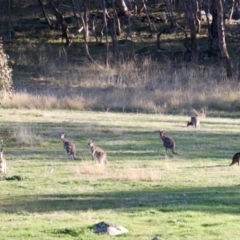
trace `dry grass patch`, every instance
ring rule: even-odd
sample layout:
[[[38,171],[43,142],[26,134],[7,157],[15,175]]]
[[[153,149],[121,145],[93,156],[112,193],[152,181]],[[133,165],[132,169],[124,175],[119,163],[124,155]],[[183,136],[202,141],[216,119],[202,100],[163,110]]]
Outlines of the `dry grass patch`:
[[[25,84],[11,99],[4,99],[3,106],[6,107],[38,109],[50,109],[55,108],[60,109],[89,110],[141,112],[153,113],[182,112],[187,108],[197,108],[206,107],[219,110],[234,110],[240,108],[239,100],[240,84],[232,81],[227,81],[222,77],[221,72],[213,67],[203,67],[187,68],[183,66],[172,66],[171,64],[159,67],[159,63],[153,61],[148,58],[136,63],[132,61],[124,62],[121,67],[117,66],[107,69],[97,69],[95,65],[90,67],[83,66],[71,65],[66,62],[66,66],[63,70],[61,65],[53,64],[54,68],[52,71],[47,71],[34,86],[29,86]],[[46,85],[40,87],[41,93],[38,89],[38,82],[41,84],[41,79],[46,79]],[[49,62],[41,62],[40,65],[49,64]],[[36,93],[31,92],[33,88]]]
[[[123,168],[114,164],[109,163],[105,166],[100,165],[95,163],[83,162],[82,164],[75,169],[75,173],[77,176],[86,175],[92,176],[96,177],[97,176],[101,178],[102,179],[110,179],[120,181],[134,181],[132,182],[143,181],[152,182],[160,180],[162,176],[158,169],[150,168],[138,167],[132,167],[126,166]]]
[[[12,132],[9,140],[16,142],[17,144],[24,145],[31,145],[29,146],[40,145],[44,142],[43,138],[39,135],[35,134],[33,130],[32,129],[20,124],[18,124],[13,130],[12,128]]]
[[[80,96],[72,96],[70,97],[66,96],[58,97],[59,96],[53,94],[51,95],[43,95],[37,94],[37,95],[26,93],[28,92],[17,92],[10,98],[6,98],[6,96],[3,100],[3,106],[6,108],[15,108],[42,109],[63,109],[80,110],[84,110],[85,106],[85,100]]]
[[[121,181],[135,181],[133,182],[142,181],[152,182],[159,181],[161,178],[161,174],[158,169],[148,168],[142,168],[138,167],[134,168],[135,167],[131,167],[124,169],[114,172],[114,174],[112,176],[113,179]]]
[[[76,176],[87,175],[100,176],[104,176],[106,173],[106,167],[95,163],[93,163],[84,162],[80,164],[82,165],[80,166],[75,169],[75,172]]]

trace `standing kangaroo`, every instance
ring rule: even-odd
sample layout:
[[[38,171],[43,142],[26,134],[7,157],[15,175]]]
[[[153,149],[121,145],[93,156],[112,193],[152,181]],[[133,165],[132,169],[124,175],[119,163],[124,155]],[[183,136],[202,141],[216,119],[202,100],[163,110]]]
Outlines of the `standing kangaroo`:
[[[89,140],[88,143],[88,147],[90,147],[91,153],[93,158],[96,157],[98,162],[99,163],[103,165],[107,163],[107,155],[106,151],[99,147],[95,145],[93,141],[91,140]]]
[[[6,160],[3,156],[3,150],[1,150],[0,155],[0,172],[5,173],[5,175],[7,171],[7,167]]]
[[[187,127],[191,125],[192,126],[196,128],[199,126],[200,126],[200,120],[198,116],[192,116],[191,119],[192,120],[187,122]]]
[[[58,134],[60,135],[60,139],[62,140],[64,150],[66,151],[67,157],[67,158],[76,159],[74,160],[78,159],[76,157],[76,148],[74,143],[65,138],[65,133],[63,132]]]
[[[235,154],[232,159],[232,163],[228,166],[231,166],[236,163],[238,163],[239,166],[240,158],[240,152],[239,152]]]
[[[163,145],[165,148],[165,155],[167,151],[167,149],[171,149],[173,154],[178,154],[174,151],[175,149],[175,141],[171,138],[164,135],[164,131],[159,130],[160,138],[162,139]]]

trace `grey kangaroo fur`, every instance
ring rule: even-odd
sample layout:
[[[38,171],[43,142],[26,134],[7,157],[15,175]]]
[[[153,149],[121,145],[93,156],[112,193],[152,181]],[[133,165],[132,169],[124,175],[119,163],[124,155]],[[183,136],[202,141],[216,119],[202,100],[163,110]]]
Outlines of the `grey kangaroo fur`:
[[[69,158],[72,159],[77,160],[76,153],[76,149],[75,144],[71,141],[65,138],[65,133],[63,132],[59,132],[59,135],[61,140],[63,144],[63,147],[66,152],[68,160]]]
[[[171,149],[173,154],[179,154],[175,152],[175,145],[176,147],[175,141],[171,138],[167,136],[164,135],[164,130],[160,131],[162,130],[159,130],[159,134],[161,139],[162,139],[163,145],[165,149],[165,155],[167,151],[167,149]]]
[[[238,163],[239,166],[240,160],[240,152],[237,153],[233,156],[231,164],[228,166],[232,166],[234,164]]]

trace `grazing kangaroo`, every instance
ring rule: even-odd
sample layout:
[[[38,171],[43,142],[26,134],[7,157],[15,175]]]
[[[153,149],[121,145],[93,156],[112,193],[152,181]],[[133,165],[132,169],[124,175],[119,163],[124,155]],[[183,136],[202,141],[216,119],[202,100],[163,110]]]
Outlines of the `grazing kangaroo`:
[[[91,153],[93,158],[96,157],[98,162],[99,163],[103,165],[107,163],[107,155],[106,151],[101,148],[97,146],[95,146],[94,142],[91,140],[89,140],[88,143],[88,147],[90,147]]]
[[[62,140],[64,150],[66,151],[67,157],[67,158],[76,159],[74,160],[78,159],[76,157],[76,148],[74,143],[65,138],[65,133],[63,132],[58,134],[60,135],[60,139]]]
[[[200,126],[200,118],[197,116],[192,116],[191,119],[192,120],[187,122],[187,127],[191,125],[192,126],[196,128],[196,127]]]
[[[238,163],[239,166],[240,158],[240,152],[239,152],[235,154],[232,159],[232,163],[228,166],[231,166],[236,163]]]
[[[0,155],[0,172],[5,173],[5,175],[7,171],[7,167],[6,160],[3,156],[3,150],[1,150]]]
[[[159,130],[160,138],[161,138],[163,142],[163,146],[165,147],[165,155],[167,151],[167,149],[171,149],[173,154],[178,154],[174,151],[175,149],[175,141],[171,138],[164,135],[164,131]]]

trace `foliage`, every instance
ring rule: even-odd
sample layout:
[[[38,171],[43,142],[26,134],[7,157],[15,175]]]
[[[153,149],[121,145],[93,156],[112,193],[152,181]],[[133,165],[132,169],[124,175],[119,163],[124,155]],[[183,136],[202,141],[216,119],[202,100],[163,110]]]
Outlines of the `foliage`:
[[[8,59],[9,59],[8,55],[4,53],[2,41],[0,38],[0,100],[1,102],[2,98],[8,94],[10,94],[13,92],[12,85],[12,70],[9,66],[8,63]]]

